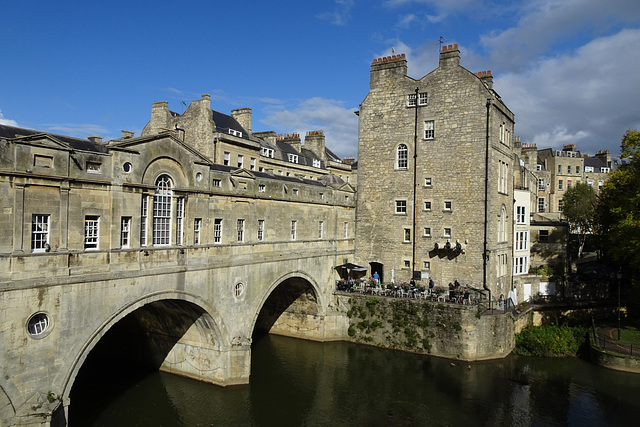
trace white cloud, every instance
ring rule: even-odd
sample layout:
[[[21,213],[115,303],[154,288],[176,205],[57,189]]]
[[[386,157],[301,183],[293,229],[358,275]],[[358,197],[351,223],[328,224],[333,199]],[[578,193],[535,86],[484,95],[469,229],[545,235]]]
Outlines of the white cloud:
[[[282,106],[270,106],[265,109],[265,118],[259,121],[264,125],[279,132],[298,132],[302,137],[307,131],[316,130],[324,130],[326,147],[341,157],[350,156],[356,156],[357,152],[358,124],[358,118],[354,113],[357,108],[345,108],[340,101],[315,97],[301,102],[289,110]]]
[[[0,124],[10,126],[19,127],[18,123],[16,121],[8,119],[5,119],[3,115],[1,109],[0,111]]]
[[[336,5],[333,11],[324,13],[317,15],[318,18],[329,22],[335,25],[342,26],[346,25],[349,20],[351,16],[351,11],[355,3],[355,0],[335,0]]]
[[[56,133],[81,138],[85,138],[88,136],[105,136],[110,132],[100,125],[90,124],[62,123],[45,125],[47,132]]]
[[[640,88],[637,77],[637,71],[640,67],[640,50],[634,47],[640,45],[640,29],[625,29],[614,35],[595,39],[567,55],[560,55],[540,61],[537,66],[521,74],[514,72],[494,77],[494,88],[501,94],[507,105],[516,115],[516,134],[521,135],[523,142],[536,142],[539,148],[559,148],[566,143],[576,143],[580,151],[593,153],[599,149],[608,149],[615,153],[619,152],[619,145],[622,136],[627,129],[640,127]]]

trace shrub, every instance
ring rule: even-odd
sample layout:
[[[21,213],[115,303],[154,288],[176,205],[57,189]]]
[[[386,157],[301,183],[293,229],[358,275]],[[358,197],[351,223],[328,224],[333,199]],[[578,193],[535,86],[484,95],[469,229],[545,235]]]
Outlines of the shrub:
[[[530,327],[526,328],[520,333],[516,335],[516,346],[515,353],[521,355],[548,356],[573,356],[577,355],[579,349],[585,341],[586,333],[586,329],[582,327],[556,326],[551,325],[545,325],[538,327]]]

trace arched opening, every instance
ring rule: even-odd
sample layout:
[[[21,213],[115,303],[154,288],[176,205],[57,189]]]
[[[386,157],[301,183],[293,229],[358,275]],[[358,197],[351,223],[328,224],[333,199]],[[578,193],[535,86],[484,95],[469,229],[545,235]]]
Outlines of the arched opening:
[[[100,413],[102,407],[106,406],[112,396],[116,396],[133,383],[155,371],[160,370],[206,380],[202,376],[210,366],[201,360],[208,357],[215,360],[219,349],[219,339],[213,319],[202,307],[188,301],[169,299],[151,302],[130,313],[117,322],[104,334],[87,355],[75,378],[70,392],[69,421],[72,425],[89,425],[92,417]]]
[[[310,339],[318,339],[318,301],[316,292],[309,281],[301,277],[291,277],[282,281],[270,294],[263,305],[255,323],[253,335],[255,339],[267,333]]]

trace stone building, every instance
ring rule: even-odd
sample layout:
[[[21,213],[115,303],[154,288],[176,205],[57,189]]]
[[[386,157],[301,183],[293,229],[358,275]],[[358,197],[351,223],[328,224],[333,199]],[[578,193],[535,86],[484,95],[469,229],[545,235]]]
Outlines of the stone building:
[[[494,90],[492,72],[473,73],[460,65],[460,51],[457,45],[448,45],[440,53],[439,67],[417,80],[407,76],[407,62],[403,54],[374,60],[370,72],[370,90],[359,109],[358,196],[356,224],[356,262],[368,265],[383,276],[383,280],[408,281],[413,276],[424,279],[431,276],[437,285],[446,285],[454,280],[479,288],[485,286],[495,294],[505,293],[511,282],[513,231],[513,136],[514,116]]]

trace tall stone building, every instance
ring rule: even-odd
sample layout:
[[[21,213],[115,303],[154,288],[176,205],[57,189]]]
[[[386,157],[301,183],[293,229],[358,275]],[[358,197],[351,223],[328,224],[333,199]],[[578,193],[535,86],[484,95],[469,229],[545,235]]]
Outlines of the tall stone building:
[[[439,67],[418,80],[407,76],[407,63],[404,54],[373,60],[370,73],[370,90],[359,109],[358,198],[356,217],[356,261],[370,266],[386,280],[407,281],[412,277],[433,278],[437,285],[446,285],[455,280],[479,288],[485,286],[495,294],[505,293],[511,282],[511,264],[513,233],[513,157],[512,148],[514,116],[494,89],[491,71],[474,73],[461,66],[459,45],[448,45],[440,51]]]

